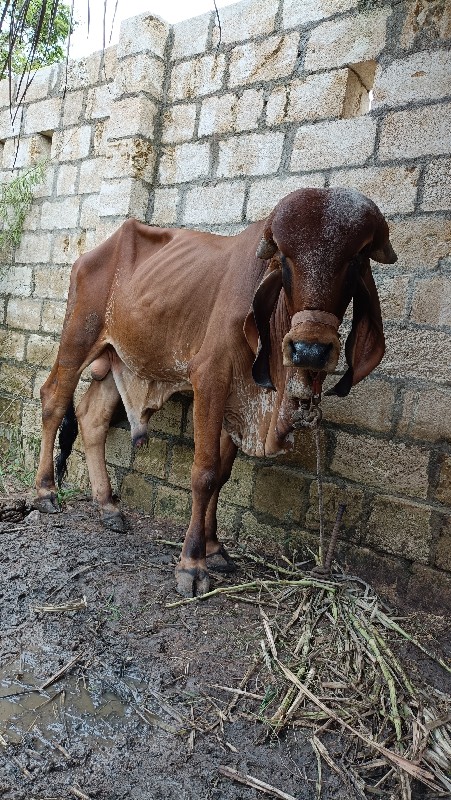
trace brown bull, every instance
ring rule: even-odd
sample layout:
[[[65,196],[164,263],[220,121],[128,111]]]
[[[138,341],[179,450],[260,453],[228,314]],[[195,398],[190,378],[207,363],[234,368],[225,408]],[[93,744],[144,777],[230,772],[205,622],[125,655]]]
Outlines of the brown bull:
[[[105,525],[120,531],[123,519],[113,498],[105,464],[104,447],[109,424],[121,396],[124,401],[135,445],[145,441],[148,418],[175,392],[188,389],[194,392],[194,461],[192,469],[192,514],[176,573],[178,591],[185,595],[206,592],[209,584],[207,566],[224,570],[234,568],[217,537],[216,509],[220,489],[228,479],[238,447],[251,456],[273,455],[290,449],[295,422],[327,374],[336,370],[340,349],[338,329],[348,305],[353,298],[353,324],[346,343],[347,370],[331,392],[343,396],[378,365],[385,351],[379,300],[370,267],[370,257],[384,264],[397,261],[389,240],[387,223],[374,203],[353,189],[302,189],[282,199],[266,220],[253,224],[237,236],[225,237],[194,231],[150,227],[130,219],[106,242],[77,260],[72,271],[66,315],[57,360],[41,391],[43,426],[42,449],[37,479],[38,507],[46,511],[57,510],[52,456],[55,436],[66,412],[73,409],[72,398],[82,371],[91,363],[94,380],[77,409],[93,493]]]

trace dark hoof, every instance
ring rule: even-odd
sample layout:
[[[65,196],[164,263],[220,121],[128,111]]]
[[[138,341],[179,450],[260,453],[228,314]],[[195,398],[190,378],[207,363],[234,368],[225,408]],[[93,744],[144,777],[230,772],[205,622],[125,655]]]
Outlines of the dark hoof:
[[[207,571],[201,568],[195,568],[185,569],[177,566],[175,571],[176,587],[177,592],[184,597],[189,598],[205,594],[209,591],[210,585],[209,577]]]
[[[126,529],[125,522],[121,513],[119,512],[101,512],[101,520],[104,527],[109,530],[120,533],[124,533]]]
[[[37,510],[42,513],[51,514],[55,514],[60,512],[60,509],[56,495],[52,495],[48,497],[36,498],[33,502],[33,508]]]
[[[207,555],[206,559],[208,568],[221,573],[230,573],[236,571],[237,567],[232,559],[228,554],[224,546],[222,544],[218,552]]]

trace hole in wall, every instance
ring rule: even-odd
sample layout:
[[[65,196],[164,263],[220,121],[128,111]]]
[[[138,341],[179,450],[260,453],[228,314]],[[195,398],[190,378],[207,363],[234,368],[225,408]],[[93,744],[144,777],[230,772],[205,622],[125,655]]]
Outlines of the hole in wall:
[[[4,150],[5,144],[5,140],[0,140],[0,165],[3,166],[4,166],[3,162]]]
[[[373,98],[373,91],[375,74],[377,65],[376,61],[372,60],[349,65],[348,70],[348,77],[346,90],[342,112],[342,118],[348,118],[357,117],[365,114],[370,111]]]
[[[51,155],[52,145],[53,131],[43,131],[33,135],[30,147],[30,161],[33,163],[41,159],[50,159]]]

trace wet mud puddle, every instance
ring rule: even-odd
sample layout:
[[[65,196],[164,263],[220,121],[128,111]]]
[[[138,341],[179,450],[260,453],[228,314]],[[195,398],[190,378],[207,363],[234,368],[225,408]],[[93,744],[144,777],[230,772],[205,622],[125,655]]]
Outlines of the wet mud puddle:
[[[97,679],[67,675],[46,688],[45,681],[37,677],[39,658],[34,654],[28,653],[0,669],[0,742],[4,745],[21,743],[26,735],[32,734],[37,750],[51,743],[59,749],[63,749],[57,742],[69,743],[77,738],[89,739],[92,746],[105,746],[112,741],[118,730],[123,729],[135,714],[135,700],[142,687],[135,676],[127,675],[126,681],[105,670]]]

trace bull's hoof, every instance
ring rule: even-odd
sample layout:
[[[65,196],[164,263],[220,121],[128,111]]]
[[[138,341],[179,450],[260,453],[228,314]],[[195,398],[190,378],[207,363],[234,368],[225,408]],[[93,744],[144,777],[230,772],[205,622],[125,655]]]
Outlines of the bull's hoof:
[[[210,583],[208,572],[201,568],[196,567],[190,568],[184,568],[177,566],[175,571],[176,587],[177,592],[184,597],[189,598],[205,594],[209,591]]]
[[[101,519],[103,526],[107,529],[111,531],[120,533],[124,533],[126,528],[124,519],[122,515],[119,511],[115,512],[107,511],[101,511]]]
[[[57,498],[55,494],[51,494],[50,496],[44,497],[37,497],[33,502],[33,508],[37,510],[42,513],[49,514],[55,514],[60,512],[60,509]]]
[[[207,564],[208,568],[221,573],[230,573],[236,571],[237,567],[233,560],[229,555],[222,544],[216,553],[212,553],[206,557]]]

